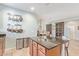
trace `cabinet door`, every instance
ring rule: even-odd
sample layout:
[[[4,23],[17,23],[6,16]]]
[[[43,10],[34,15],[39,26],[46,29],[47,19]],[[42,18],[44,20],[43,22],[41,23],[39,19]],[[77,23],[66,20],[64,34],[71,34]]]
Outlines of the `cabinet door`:
[[[38,51],[38,56],[44,56],[46,55],[39,50]]]
[[[37,43],[33,41],[33,56],[37,56]]]
[[[29,47],[30,51],[29,52],[31,56],[33,55],[32,52],[33,52],[32,49],[33,51],[32,46],[32,40],[29,40],[29,44],[30,42]]]
[[[43,53],[45,54],[45,47],[42,46],[38,44],[38,50],[39,50]]]
[[[61,45],[59,45],[53,48],[54,49],[47,50],[47,55],[50,56],[60,56],[61,54]]]
[[[0,55],[1,57],[3,53],[1,52],[3,52],[1,48],[0,49]]]
[[[37,56],[37,47],[33,46],[33,56]]]

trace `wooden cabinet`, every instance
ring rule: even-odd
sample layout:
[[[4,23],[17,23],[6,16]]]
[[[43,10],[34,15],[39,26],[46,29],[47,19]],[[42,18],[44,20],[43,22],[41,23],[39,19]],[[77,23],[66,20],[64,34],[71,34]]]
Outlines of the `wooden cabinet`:
[[[38,44],[38,56],[45,56],[46,52],[45,51],[45,47],[42,46]]]
[[[46,27],[46,31],[51,33],[49,34],[52,34],[52,24],[47,24]]]
[[[29,40],[30,44],[29,43],[30,51],[30,55],[33,56],[37,56],[37,43],[31,40]]]
[[[0,56],[2,56],[4,52],[5,46],[5,37],[0,37]]]
[[[61,45],[59,45],[54,48],[50,50],[47,50],[47,55],[50,56],[60,56],[61,54]]]
[[[33,56],[37,56],[37,47],[33,46]]]
[[[32,52],[33,48],[32,50],[33,46],[32,48],[33,44],[32,46],[32,40],[29,40],[29,44],[30,42],[29,47],[30,51],[29,52],[31,56],[33,55]]]
[[[60,23],[56,23],[56,38],[58,39],[62,39],[62,37],[64,34],[64,22],[58,22]]]
[[[45,47],[44,47],[40,45],[38,45],[38,50],[42,52],[44,55],[45,53]]]
[[[33,56],[60,56],[61,55],[61,51],[60,48],[61,50],[61,45],[57,45],[56,47],[49,49],[48,49],[43,46],[39,44],[34,41],[31,40],[30,43],[30,55]]]
[[[45,55],[42,51],[38,50],[38,56],[45,56]]]
[[[33,51],[32,54],[33,52],[33,56],[37,56],[37,43],[33,41],[33,45],[32,43],[33,47],[32,45],[33,49],[32,47]]]

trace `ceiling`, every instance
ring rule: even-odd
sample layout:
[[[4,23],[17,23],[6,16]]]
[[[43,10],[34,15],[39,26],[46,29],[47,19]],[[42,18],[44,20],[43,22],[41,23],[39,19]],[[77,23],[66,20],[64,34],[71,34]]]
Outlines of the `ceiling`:
[[[14,8],[16,8],[24,11],[28,11],[33,12],[39,15],[44,19],[48,19],[46,20],[50,19],[57,20],[58,19],[62,19],[70,17],[74,17],[79,16],[79,11],[78,13],[79,9],[79,4],[77,3],[7,3],[3,4]],[[33,7],[36,9],[32,11],[30,8]]]

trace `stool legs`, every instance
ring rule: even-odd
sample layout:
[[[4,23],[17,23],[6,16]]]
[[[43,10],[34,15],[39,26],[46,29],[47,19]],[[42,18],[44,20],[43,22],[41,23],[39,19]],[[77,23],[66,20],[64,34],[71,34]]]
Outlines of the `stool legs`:
[[[68,47],[65,47],[65,55],[68,56],[69,56],[68,49]]]

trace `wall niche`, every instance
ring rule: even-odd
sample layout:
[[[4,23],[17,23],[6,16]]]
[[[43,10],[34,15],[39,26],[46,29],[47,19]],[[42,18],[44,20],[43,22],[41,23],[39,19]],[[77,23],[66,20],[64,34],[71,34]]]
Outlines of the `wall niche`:
[[[8,22],[7,27],[7,31],[12,32],[18,33],[22,33],[23,32],[22,25],[23,17],[20,15],[13,15],[9,13],[8,14]]]

